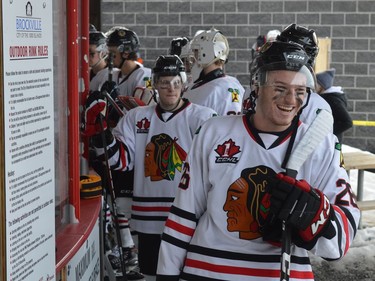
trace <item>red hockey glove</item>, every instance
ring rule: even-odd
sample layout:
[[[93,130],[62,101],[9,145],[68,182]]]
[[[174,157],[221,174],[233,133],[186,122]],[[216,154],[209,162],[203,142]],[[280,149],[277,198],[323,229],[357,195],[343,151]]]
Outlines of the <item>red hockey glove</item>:
[[[270,215],[274,216],[281,220],[285,220],[287,225],[289,225],[298,230],[298,234],[304,241],[308,242],[321,235],[329,219],[331,209],[329,201],[323,193],[317,189],[313,189],[305,180],[297,180],[282,173],[276,174],[276,181],[271,184],[270,189]]]
[[[155,93],[153,89],[147,87],[137,86],[134,90],[132,96],[135,98],[139,99],[143,104],[144,105],[151,105],[156,103],[155,100]]]
[[[101,133],[102,129],[100,122],[100,115],[102,115],[103,125],[103,130],[107,129],[107,125],[103,114],[102,113],[106,106],[106,102],[102,94],[98,91],[94,91],[88,96],[84,116],[84,128],[82,128],[83,134],[87,136],[91,136]]]
[[[143,101],[136,97],[126,96],[118,96],[118,100],[122,107],[123,107],[128,111],[136,107],[140,106],[144,106],[146,105]]]

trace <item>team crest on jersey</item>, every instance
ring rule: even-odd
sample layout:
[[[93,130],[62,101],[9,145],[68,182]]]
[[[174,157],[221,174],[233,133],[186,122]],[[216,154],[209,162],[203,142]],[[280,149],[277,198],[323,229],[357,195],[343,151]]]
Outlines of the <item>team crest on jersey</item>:
[[[345,167],[344,158],[342,152],[342,147],[340,143],[336,143],[335,145],[335,149],[339,151],[340,153],[340,167],[346,168]]]
[[[152,84],[151,79],[150,77],[144,77],[145,87],[148,88],[152,88]]]
[[[227,194],[225,202],[223,206],[223,211],[227,213],[227,228],[228,232],[238,232],[238,238],[245,240],[252,240],[261,237],[261,229],[265,226],[270,209],[270,204],[269,183],[270,179],[274,178],[276,174],[272,169],[266,166],[261,165],[255,167],[247,168],[241,171],[240,177],[230,184],[227,190]]]
[[[166,180],[173,181],[175,177],[177,171],[182,173],[182,167],[187,155],[183,148],[177,143],[178,138],[173,138],[166,134],[162,133],[163,134],[154,135],[146,146],[145,150],[144,169],[145,177],[150,177],[151,181],[155,181]]]
[[[136,123],[137,131],[135,132],[140,133],[148,133],[149,131],[150,126],[150,122],[146,117]]]
[[[230,88],[227,90],[231,93],[232,97],[232,102],[239,102],[239,90],[237,89]]]
[[[242,151],[240,151],[240,147],[236,145],[234,141],[230,138],[229,140],[220,145],[219,144],[215,150],[215,152],[220,155],[216,158],[215,163],[232,163],[234,164],[238,162],[238,157],[235,157],[235,155]]]

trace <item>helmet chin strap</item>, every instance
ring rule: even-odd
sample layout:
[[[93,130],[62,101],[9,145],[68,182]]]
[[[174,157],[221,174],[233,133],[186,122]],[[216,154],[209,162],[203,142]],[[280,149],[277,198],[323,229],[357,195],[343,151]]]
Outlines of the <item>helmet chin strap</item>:
[[[108,57],[108,55],[104,55],[104,57],[101,51],[99,54],[100,58],[95,64],[90,66],[92,68],[94,68],[100,63]]]

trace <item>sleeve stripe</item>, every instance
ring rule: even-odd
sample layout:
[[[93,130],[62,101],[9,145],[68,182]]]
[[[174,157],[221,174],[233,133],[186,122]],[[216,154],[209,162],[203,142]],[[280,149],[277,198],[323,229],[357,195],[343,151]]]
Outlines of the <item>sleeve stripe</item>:
[[[190,243],[184,242],[169,235],[165,233],[163,233],[162,236],[162,240],[171,244],[182,249],[187,249]]]
[[[333,206],[334,210],[340,215],[343,223],[343,228],[345,235],[345,247],[344,254],[346,254],[349,248],[350,243],[349,229],[348,220],[344,212],[338,206],[334,205]]]
[[[180,217],[194,222],[197,223],[198,219],[197,221],[195,214],[185,211],[176,207],[177,206],[172,205],[171,208],[170,212]]]
[[[176,231],[189,236],[192,237],[194,233],[195,230],[191,228],[184,226],[170,219],[168,219],[165,225],[170,228]]]

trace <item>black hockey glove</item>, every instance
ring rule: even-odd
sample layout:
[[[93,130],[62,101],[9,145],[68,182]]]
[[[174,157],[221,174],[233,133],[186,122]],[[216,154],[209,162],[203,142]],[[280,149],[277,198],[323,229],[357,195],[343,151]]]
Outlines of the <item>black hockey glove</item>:
[[[113,100],[117,100],[116,99],[118,95],[118,89],[116,83],[113,81],[107,81],[101,86],[100,91],[104,92],[104,91],[108,93],[112,98]]]
[[[104,131],[107,127],[107,125],[103,113],[106,107],[106,101],[103,96],[99,91],[94,91],[88,96],[85,107],[84,116],[84,125],[82,131],[85,136],[92,136],[98,134],[102,131],[102,127],[100,123],[100,119],[102,116],[103,126]]]
[[[269,192],[271,196],[270,199],[270,211],[267,219],[269,224],[279,224],[281,220],[285,220],[287,225],[297,230],[298,235],[304,242],[309,242],[322,235],[326,227],[327,221],[329,225],[329,219],[331,210],[331,206],[329,201],[326,197],[320,190],[312,188],[305,180],[297,180],[282,173],[276,174],[276,180],[271,182]],[[278,218],[279,222],[276,222]]]

